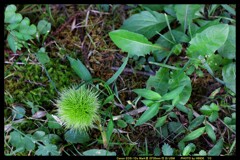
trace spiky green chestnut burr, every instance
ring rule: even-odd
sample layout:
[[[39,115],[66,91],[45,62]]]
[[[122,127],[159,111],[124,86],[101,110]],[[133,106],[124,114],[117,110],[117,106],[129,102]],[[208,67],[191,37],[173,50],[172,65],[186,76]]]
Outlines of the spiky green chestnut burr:
[[[99,101],[98,100],[98,93],[94,91],[91,87],[82,86],[78,89],[74,89],[76,88],[76,86],[72,86],[72,87],[65,89],[62,91],[56,104],[58,108],[58,113],[59,117],[63,122],[66,127],[67,128],[81,130],[87,131],[88,129],[92,128],[94,123],[99,120],[98,110],[100,105]]]

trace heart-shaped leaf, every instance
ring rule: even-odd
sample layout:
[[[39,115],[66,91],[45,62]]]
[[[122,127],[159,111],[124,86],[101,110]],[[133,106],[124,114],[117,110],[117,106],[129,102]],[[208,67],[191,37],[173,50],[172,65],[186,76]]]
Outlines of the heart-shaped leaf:
[[[17,14],[15,13],[17,9],[15,5],[8,5],[5,10],[4,15],[5,15],[4,22],[7,23],[19,23],[22,19],[22,15],[18,13]]]

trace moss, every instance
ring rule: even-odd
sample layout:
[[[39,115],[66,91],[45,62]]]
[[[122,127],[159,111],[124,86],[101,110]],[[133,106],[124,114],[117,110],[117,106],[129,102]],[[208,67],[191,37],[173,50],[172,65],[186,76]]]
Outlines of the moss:
[[[5,80],[5,91],[10,94],[5,94],[5,104],[10,105],[13,103],[23,103],[26,101],[30,101],[38,105],[45,107],[51,105],[51,100],[55,98],[57,94],[53,87],[49,81],[47,76],[45,72],[40,65],[34,64],[25,64],[27,65],[22,65],[11,69],[9,72],[15,74]],[[55,82],[57,90],[63,88],[61,87],[67,86],[73,83],[78,83],[80,80],[70,67],[68,63],[63,64],[62,60],[58,58],[59,59],[51,59],[50,63],[46,65],[46,67],[52,80]],[[6,68],[10,68],[7,64]]]

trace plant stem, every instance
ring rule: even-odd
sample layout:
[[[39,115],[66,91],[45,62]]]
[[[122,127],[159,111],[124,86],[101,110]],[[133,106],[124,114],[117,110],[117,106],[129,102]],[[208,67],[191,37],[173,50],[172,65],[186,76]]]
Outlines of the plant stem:
[[[181,70],[181,68],[179,68],[172,66],[160,63],[152,62],[148,62],[151,64],[157,65],[163,67],[164,67],[175,70]]]
[[[97,125],[99,130],[100,130],[102,137],[104,147],[107,148],[108,147],[108,143],[106,133],[101,124],[100,120],[96,122]]]

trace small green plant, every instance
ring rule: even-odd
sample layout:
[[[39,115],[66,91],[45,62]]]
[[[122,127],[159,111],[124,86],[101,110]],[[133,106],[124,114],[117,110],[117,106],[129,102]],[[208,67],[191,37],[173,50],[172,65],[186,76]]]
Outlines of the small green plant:
[[[66,127],[70,129],[83,130],[85,131],[93,127],[93,123],[97,121],[99,121],[99,111],[98,111],[100,104],[98,98],[98,93],[94,91],[92,90],[94,89],[85,86],[81,86],[78,90],[75,85],[73,87],[65,89],[65,90],[61,92],[59,99],[58,99],[56,104],[58,107],[58,113],[59,117],[63,122],[66,126]]]

